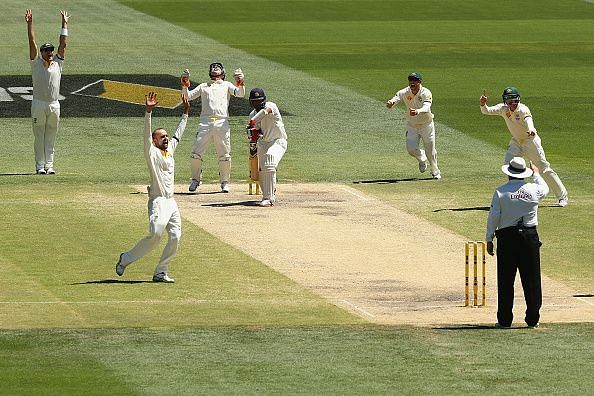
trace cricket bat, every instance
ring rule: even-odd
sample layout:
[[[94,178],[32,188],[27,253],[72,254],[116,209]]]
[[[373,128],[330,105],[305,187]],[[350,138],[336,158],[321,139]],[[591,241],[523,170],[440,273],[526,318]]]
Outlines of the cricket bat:
[[[248,177],[249,195],[253,195],[254,188],[253,187],[255,184],[255,193],[256,195],[260,194],[259,175],[259,161],[257,147],[257,136],[251,135],[248,136],[249,142],[248,169]]]

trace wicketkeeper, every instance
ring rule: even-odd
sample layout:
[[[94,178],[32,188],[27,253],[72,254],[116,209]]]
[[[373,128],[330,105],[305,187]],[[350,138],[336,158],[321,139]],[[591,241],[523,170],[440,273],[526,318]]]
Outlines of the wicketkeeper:
[[[249,100],[253,109],[249,115],[250,119],[247,129],[251,137],[251,140],[257,140],[257,144],[259,159],[259,179],[263,197],[260,206],[267,207],[271,206],[275,203],[276,181],[276,174],[278,165],[287,150],[287,136],[281,114],[276,104],[267,100],[264,92],[262,88],[255,88],[250,91]]]
[[[207,150],[211,140],[214,140],[219,162],[219,173],[221,192],[229,192],[229,187],[231,168],[231,148],[230,129],[228,119],[228,107],[231,96],[240,97],[245,97],[244,75],[241,69],[235,69],[234,76],[236,85],[225,80],[225,69],[221,63],[217,62],[209,65],[210,82],[202,83],[192,90],[189,90],[190,82],[190,74],[187,69],[182,73],[181,80],[182,92],[191,100],[200,97],[201,103],[200,125],[192,151],[191,158],[191,166],[192,178],[189,188],[189,192],[195,192],[202,180],[202,169],[203,155]]]

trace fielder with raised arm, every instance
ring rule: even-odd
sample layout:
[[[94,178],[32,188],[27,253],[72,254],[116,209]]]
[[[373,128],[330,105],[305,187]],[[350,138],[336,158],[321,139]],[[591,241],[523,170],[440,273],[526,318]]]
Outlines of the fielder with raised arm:
[[[60,85],[68,33],[67,25],[70,15],[65,11],[60,11],[61,17],[61,26],[58,50],[54,58],[54,45],[46,42],[38,50],[33,27],[33,14],[31,9],[27,9],[25,15],[28,31],[29,50],[31,63],[33,88],[33,98],[31,106],[31,114],[33,121],[35,164],[36,174],[55,174],[54,163],[55,144],[60,118]]]
[[[250,91],[249,100],[253,109],[249,115],[250,119],[247,129],[252,141],[257,140],[257,144],[259,159],[259,179],[263,197],[260,206],[267,207],[274,205],[275,201],[276,183],[276,174],[278,165],[287,150],[287,136],[280,111],[275,103],[268,101],[262,88],[255,88]]]
[[[442,177],[438,166],[436,145],[435,128],[433,120],[434,116],[431,111],[432,99],[432,94],[430,90],[422,85],[422,73],[414,72],[408,75],[408,86],[400,90],[389,100],[386,103],[387,108],[390,109],[401,101],[405,103],[407,107],[406,116],[407,123],[406,130],[406,147],[409,154],[418,160],[420,173],[427,171],[427,160],[430,165],[432,178],[438,180]],[[420,140],[422,140],[424,149],[420,149]]]
[[[230,129],[228,119],[228,109],[231,96],[240,97],[245,97],[244,75],[241,69],[235,69],[234,76],[236,85],[225,80],[225,69],[221,63],[216,62],[209,65],[209,72],[210,82],[202,83],[192,90],[189,90],[190,82],[190,74],[188,69],[184,70],[181,77],[182,92],[191,100],[200,97],[201,101],[201,109],[199,129],[192,149],[191,162],[192,179],[189,188],[189,192],[195,192],[202,181],[202,169],[203,155],[207,150],[211,140],[214,140],[219,163],[219,173],[221,192],[229,192],[231,165],[231,150]]]
[[[480,100],[480,108],[482,113],[488,115],[500,115],[505,121],[506,125],[512,136],[504,160],[504,164],[508,164],[512,158],[525,156],[540,169],[543,178],[549,187],[554,193],[561,207],[565,207],[568,203],[568,194],[566,189],[556,172],[551,168],[550,163],[546,160],[545,153],[535,127],[531,113],[528,107],[520,102],[520,95],[516,87],[508,87],[503,90],[502,98],[503,102],[493,106],[487,106],[487,94],[484,90]]]
[[[174,283],[174,279],[168,277],[168,269],[170,261],[176,254],[181,236],[181,218],[177,203],[174,198],[174,152],[183,135],[187,122],[190,105],[186,96],[182,94],[183,112],[174,134],[170,139],[166,130],[162,128],[156,128],[153,132],[151,115],[153,109],[157,104],[157,93],[149,92],[146,98],[144,150],[145,157],[150,175],[150,184],[148,191],[149,235],[142,239],[130,250],[121,254],[115,268],[117,275],[122,277],[126,267],[145,255],[158,245],[165,231],[168,233],[168,240],[154,273],[152,280],[156,282]]]

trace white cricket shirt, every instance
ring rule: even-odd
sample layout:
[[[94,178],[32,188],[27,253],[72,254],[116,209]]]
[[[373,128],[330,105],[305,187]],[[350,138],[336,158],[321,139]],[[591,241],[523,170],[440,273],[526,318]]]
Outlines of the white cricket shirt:
[[[174,169],[175,165],[174,156],[174,152],[177,145],[181,139],[187,123],[188,115],[184,113],[179,122],[174,135],[170,137],[167,151],[163,151],[153,145],[152,136],[151,113],[145,113],[145,136],[144,151],[150,177],[149,197],[152,199],[158,197],[172,198],[174,194]]]
[[[434,116],[431,111],[432,99],[432,94],[430,90],[422,86],[416,96],[412,92],[409,86],[398,91],[391,100],[395,105],[402,101],[406,104],[407,108],[405,112],[407,121],[408,124],[414,127],[418,127],[429,124],[433,121]],[[411,116],[408,110],[410,108],[417,109],[418,113],[416,116]]]
[[[59,97],[61,75],[63,59],[56,55],[48,67],[45,66],[45,62],[42,57],[38,55],[36,58],[31,61],[33,89],[33,99],[46,102],[57,102]]]
[[[241,97],[245,97],[245,86],[237,87],[230,82],[223,80],[218,80],[206,83],[202,83],[192,90],[188,91],[187,87],[182,88],[182,92],[186,92],[189,100],[201,97],[201,117],[205,117],[228,118],[228,106],[231,96]]]
[[[275,103],[267,101],[264,107],[271,109],[272,113],[267,113],[264,117],[255,123],[255,127],[261,130],[262,134],[261,140],[265,142],[271,142],[277,139],[287,139],[285,128],[280,111]],[[249,115],[250,118],[254,117],[257,112],[254,109]]]
[[[512,112],[509,107],[503,103],[500,103],[494,106],[481,106],[481,113],[489,115],[499,115],[503,117],[508,128],[514,139],[520,142],[522,142],[532,136],[527,132],[531,131],[536,132],[533,123],[532,116],[529,109],[526,105],[519,103],[515,111]]]

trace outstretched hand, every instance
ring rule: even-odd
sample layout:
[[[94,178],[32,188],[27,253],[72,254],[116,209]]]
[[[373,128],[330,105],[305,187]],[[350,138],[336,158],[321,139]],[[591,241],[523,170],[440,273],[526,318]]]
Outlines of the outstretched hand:
[[[483,93],[480,99],[480,104],[481,106],[485,106],[486,105],[488,96],[487,95],[487,91],[485,90],[483,90]]]
[[[156,93],[151,91],[146,96],[145,104],[147,113],[151,113],[153,109],[158,103],[157,99],[157,95]]]
[[[24,17],[26,22],[28,23],[32,23],[33,19],[32,11],[31,9],[27,9],[25,13],[25,17]]]
[[[60,10],[61,17],[62,19],[62,23],[63,25],[67,24],[70,17],[70,16],[67,11],[63,10]]]

